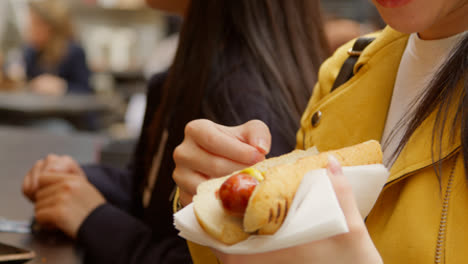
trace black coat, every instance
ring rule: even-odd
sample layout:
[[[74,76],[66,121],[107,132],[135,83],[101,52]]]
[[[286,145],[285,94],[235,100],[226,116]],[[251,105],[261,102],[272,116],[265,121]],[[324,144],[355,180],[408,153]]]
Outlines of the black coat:
[[[83,223],[78,233],[78,241],[85,251],[87,263],[137,264],[154,263],[190,263],[191,259],[185,241],[177,236],[177,232],[172,223],[172,203],[170,197],[175,185],[172,179],[172,172],[174,168],[172,153],[175,147],[182,142],[182,138],[176,138],[169,125],[169,135],[153,192],[149,207],[144,210],[141,204],[141,196],[135,194],[136,187],[140,182],[142,169],[138,161],[149,155],[152,157],[155,153],[155,149],[148,149],[146,142],[151,135],[148,131],[149,125],[160,103],[161,91],[166,75],[162,74],[154,76],[150,83],[147,96],[147,106],[142,131],[137,148],[134,155],[133,163],[128,170],[120,170],[96,165],[83,167],[90,181],[103,193],[108,202],[94,210]],[[233,74],[223,86],[211,87],[205,97],[205,103],[209,104],[216,99],[216,104],[220,106],[225,105],[222,98],[216,96],[218,89],[232,89],[232,95],[228,102],[237,110],[236,118],[232,117],[230,111],[225,111],[222,107],[214,110],[219,122],[228,125],[237,125],[253,119],[262,120],[270,126],[273,140],[271,155],[275,156],[292,150],[294,146],[275,129],[271,108],[256,95],[255,89],[241,71],[241,73]],[[200,109],[199,117],[204,118],[203,110]],[[231,121],[240,118],[238,121]]]

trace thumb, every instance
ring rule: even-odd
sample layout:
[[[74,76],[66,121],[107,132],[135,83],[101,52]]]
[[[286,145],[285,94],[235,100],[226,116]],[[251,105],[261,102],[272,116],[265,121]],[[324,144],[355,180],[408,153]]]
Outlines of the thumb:
[[[337,199],[349,225],[351,223],[362,222],[362,217],[360,214],[352,189],[352,187],[348,179],[344,174],[341,166],[338,161],[333,155],[329,155],[328,160],[328,175],[335,191]]]
[[[73,174],[84,175],[84,173],[80,166],[78,165],[74,159],[69,156],[64,155],[66,156],[61,156],[54,165],[54,166],[51,167],[51,171],[67,173]]]
[[[254,147],[261,153],[266,155],[270,152],[271,144],[271,136],[269,128],[266,124],[259,120],[253,120],[244,124],[239,131],[240,140],[244,141],[246,143]]]
[[[38,183],[39,189],[41,189],[46,187],[60,182],[70,176],[69,174],[56,172],[44,172],[46,173],[42,173]]]

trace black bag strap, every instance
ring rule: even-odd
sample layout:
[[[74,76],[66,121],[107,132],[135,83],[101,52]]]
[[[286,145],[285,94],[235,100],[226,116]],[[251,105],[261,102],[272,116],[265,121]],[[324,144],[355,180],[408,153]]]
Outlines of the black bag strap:
[[[361,37],[356,40],[352,48],[348,52],[349,56],[343,64],[330,92],[334,91],[337,88],[346,82],[354,76],[354,67],[358,60],[361,54],[366,47],[375,40],[375,38]]]

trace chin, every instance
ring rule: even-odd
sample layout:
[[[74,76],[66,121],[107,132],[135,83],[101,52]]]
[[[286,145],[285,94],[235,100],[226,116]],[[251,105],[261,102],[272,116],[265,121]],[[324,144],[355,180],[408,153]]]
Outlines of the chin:
[[[386,22],[389,26],[398,31],[404,33],[409,34],[414,33],[421,32],[424,27],[422,26],[418,23],[414,21],[406,21],[390,20],[386,20]]]
[[[379,12],[384,20],[389,26],[398,31],[409,34],[411,33],[422,32],[431,27],[433,23],[430,18],[432,17],[426,13],[428,12],[415,12],[410,10],[398,9],[380,9]]]

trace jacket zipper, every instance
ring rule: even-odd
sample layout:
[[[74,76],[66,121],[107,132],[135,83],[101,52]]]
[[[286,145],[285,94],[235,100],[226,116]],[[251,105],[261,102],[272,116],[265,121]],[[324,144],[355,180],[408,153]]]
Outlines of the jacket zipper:
[[[453,181],[454,181],[454,173],[457,161],[459,147],[446,156],[439,161],[443,161],[442,162],[454,156],[455,160],[453,166],[451,170],[447,185],[447,188],[444,195],[444,201],[442,207],[441,217],[439,225],[439,231],[437,239],[436,247],[435,252],[435,258],[434,263],[437,264],[442,263],[442,258],[444,251],[447,222],[448,210]],[[383,190],[384,190],[394,183],[403,179],[412,174],[429,167],[435,164],[431,164],[420,168],[414,171],[406,173],[403,175],[395,179],[390,182],[388,182],[384,185]]]
[[[450,199],[452,190],[452,186],[454,181],[454,173],[457,161],[457,156],[456,154],[454,163],[449,176],[446,190],[444,195],[444,199],[442,207],[439,229],[436,246],[435,253],[435,259],[434,263],[437,264],[446,262],[442,259],[444,255],[445,242],[447,225],[447,219]]]

